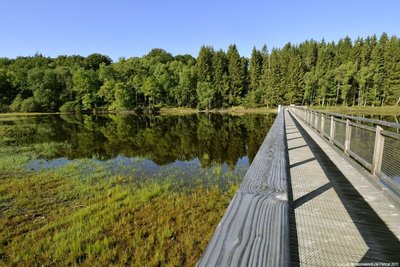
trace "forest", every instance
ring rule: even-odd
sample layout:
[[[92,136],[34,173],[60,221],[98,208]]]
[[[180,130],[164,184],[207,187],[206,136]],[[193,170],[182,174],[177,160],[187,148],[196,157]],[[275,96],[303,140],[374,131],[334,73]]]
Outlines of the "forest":
[[[281,48],[272,48],[271,51],[264,45],[261,49],[253,48],[250,59],[240,55],[235,44],[230,45],[227,50],[215,50],[210,46],[202,46],[196,58],[188,54],[174,56],[161,48],[152,49],[148,54],[141,57],[121,58],[114,62],[108,56],[96,53],[85,57],[77,55],[67,56],[63,55],[55,58],[46,57],[38,53],[32,57],[0,58],[0,112],[49,112],[114,111],[156,109],[162,107],[186,107],[211,110],[235,106],[254,107],[274,107],[280,104],[316,105],[371,106],[400,105],[400,38],[383,33],[379,38],[375,35],[352,40],[348,36],[335,42],[308,40],[296,45],[288,43]]]

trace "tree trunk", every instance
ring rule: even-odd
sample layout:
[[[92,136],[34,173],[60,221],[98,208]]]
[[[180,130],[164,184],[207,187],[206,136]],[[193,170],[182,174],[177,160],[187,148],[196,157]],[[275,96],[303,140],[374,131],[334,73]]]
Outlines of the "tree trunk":
[[[339,97],[340,87],[338,84],[336,98],[335,103],[335,107],[337,105]]]

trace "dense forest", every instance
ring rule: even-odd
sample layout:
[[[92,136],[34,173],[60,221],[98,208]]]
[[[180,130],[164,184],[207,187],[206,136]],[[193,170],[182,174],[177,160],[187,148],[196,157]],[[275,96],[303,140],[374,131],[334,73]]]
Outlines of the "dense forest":
[[[230,45],[227,51],[215,50],[209,46],[202,46],[196,59],[190,55],[173,55],[161,49],[154,49],[142,57],[122,58],[115,63],[106,55],[94,54],[84,57],[75,55],[50,58],[37,53],[34,57],[0,58],[0,111],[41,112],[63,111],[124,110],[132,110],[163,107],[189,107],[201,109],[223,108],[240,105],[248,107],[257,107],[262,106],[273,107],[279,104],[320,105],[400,105],[400,38],[383,33],[379,38],[375,35],[353,41],[348,37],[341,39],[336,43],[310,40],[297,45],[289,43],[282,48],[273,48],[270,52],[265,45],[259,50],[254,47],[250,59],[240,56],[236,45]]]

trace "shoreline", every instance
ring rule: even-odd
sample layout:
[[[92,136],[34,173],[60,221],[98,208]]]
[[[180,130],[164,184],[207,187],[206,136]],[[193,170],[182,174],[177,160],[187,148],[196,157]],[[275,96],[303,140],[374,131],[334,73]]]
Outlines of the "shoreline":
[[[239,106],[235,107],[221,109],[201,110],[190,108],[162,107],[155,115],[189,115],[199,113],[228,114],[233,115],[260,114],[277,113],[277,108],[268,108],[264,107],[260,108],[246,108]],[[345,114],[354,115],[400,115],[400,106],[349,106],[308,106],[309,109],[316,110]],[[0,117],[32,116],[52,115],[59,114],[73,114],[75,113],[61,112],[31,112],[33,113],[25,112],[12,112],[8,113],[0,113]],[[82,114],[135,114],[135,111],[131,110],[124,111],[107,111],[85,112],[80,113]]]

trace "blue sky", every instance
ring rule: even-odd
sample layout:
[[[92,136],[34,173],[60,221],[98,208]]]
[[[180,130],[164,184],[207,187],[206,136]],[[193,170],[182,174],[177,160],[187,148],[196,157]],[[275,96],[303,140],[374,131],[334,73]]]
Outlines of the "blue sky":
[[[316,40],[336,41],[347,35],[354,39],[359,36],[364,37],[374,34],[379,35],[383,32],[400,37],[400,0],[286,0],[281,1],[255,0],[207,0],[203,1],[189,0],[108,0],[2,0],[0,4],[0,57],[10,57],[33,55],[38,52],[48,56],[79,54],[85,56],[92,53],[100,53],[108,55],[114,60],[123,57],[142,56],[153,48],[162,48],[175,55],[189,53],[196,57],[201,45],[210,45],[217,49],[227,49],[229,44],[235,43],[243,56],[250,56],[253,45],[259,48],[265,43],[269,48],[282,47],[286,42],[299,43],[312,38]]]

